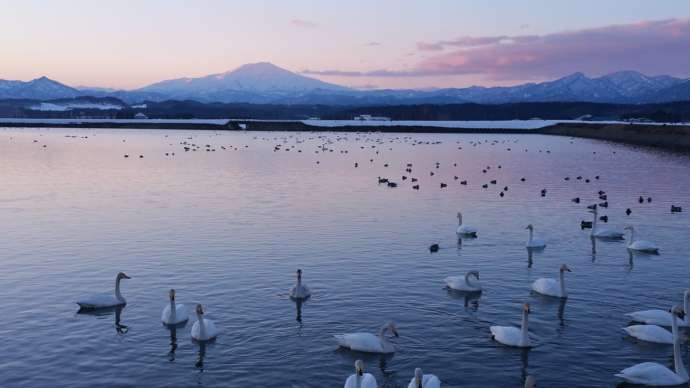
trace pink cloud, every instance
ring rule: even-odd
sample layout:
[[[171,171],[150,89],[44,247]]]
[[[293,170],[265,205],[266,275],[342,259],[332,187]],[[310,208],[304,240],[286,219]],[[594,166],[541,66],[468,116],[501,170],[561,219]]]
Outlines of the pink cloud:
[[[295,27],[307,29],[313,29],[319,26],[318,25],[318,24],[307,20],[299,19],[292,19],[289,23]]]
[[[560,76],[574,72],[582,72],[593,75],[598,75],[621,70],[634,70],[649,74],[668,74],[682,76],[690,76],[690,18],[652,21],[539,35],[467,37],[432,43],[417,43],[417,50],[431,52],[445,50],[429,57],[409,69],[397,70],[383,69],[365,72],[333,70],[307,72],[317,75],[336,75],[354,77],[409,77],[443,75],[480,75],[486,79],[499,80],[526,80]]]

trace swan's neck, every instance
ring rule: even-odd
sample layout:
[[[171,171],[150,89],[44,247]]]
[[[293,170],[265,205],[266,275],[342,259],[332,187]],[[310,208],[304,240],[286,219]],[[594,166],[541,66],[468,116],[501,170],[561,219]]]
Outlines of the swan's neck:
[[[120,283],[121,279],[119,278],[116,279],[115,290],[115,296],[117,300],[123,301],[125,300],[120,291]]]
[[[205,324],[204,319],[202,314],[197,314],[199,326],[199,337],[202,339],[206,339],[207,337]]]
[[[461,226],[462,224],[462,215],[458,215],[458,226]]]
[[[679,332],[677,318],[674,312],[672,312],[672,325],[674,360],[674,365],[675,373],[679,376],[685,380],[688,380],[688,374],[686,370],[681,357]]]
[[[529,341],[528,328],[528,315],[526,311],[523,311],[522,315],[521,332],[521,342],[526,345]]]
[[[356,373],[356,382],[355,387],[358,388],[362,388],[362,383],[364,376],[359,374],[360,373]]]
[[[175,299],[171,299],[170,302],[170,317],[172,322],[175,322],[176,320],[176,306]]]
[[[632,229],[630,231],[630,243],[632,244],[635,240],[635,231],[636,230]]]
[[[560,271],[560,275],[559,273],[560,279],[560,283],[559,281],[560,287],[561,297],[565,297],[567,296],[565,288],[564,277],[564,271]]]

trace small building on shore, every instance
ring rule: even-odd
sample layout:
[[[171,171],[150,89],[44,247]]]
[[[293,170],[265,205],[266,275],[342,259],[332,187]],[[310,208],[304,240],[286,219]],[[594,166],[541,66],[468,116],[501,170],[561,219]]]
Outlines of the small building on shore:
[[[367,114],[363,114],[361,115],[355,116],[353,119],[357,121],[391,121],[391,118],[382,116],[374,116]]]
[[[148,119],[148,116],[141,112],[139,112],[134,115],[134,119],[140,119],[145,120],[143,119]]]

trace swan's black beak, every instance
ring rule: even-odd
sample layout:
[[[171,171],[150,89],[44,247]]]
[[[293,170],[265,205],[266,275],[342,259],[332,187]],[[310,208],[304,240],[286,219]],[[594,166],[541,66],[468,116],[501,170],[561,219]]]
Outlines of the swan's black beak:
[[[131,279],[131,277],[125,274],[123,274],[123,278],[126,279]]]

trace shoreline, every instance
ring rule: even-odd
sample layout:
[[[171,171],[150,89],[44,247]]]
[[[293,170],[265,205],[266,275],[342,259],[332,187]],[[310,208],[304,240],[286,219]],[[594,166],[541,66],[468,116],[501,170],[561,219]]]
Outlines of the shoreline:
[[[679,151],[690,151],[690,125],[659,124],[582,122],[581,123],[563,122],[539,128],[498,128],[494,127],[478,128],[471,128],[425,125],[380,125],[372,124],[331,126],[310,124],[301,121],[283,120],[228,120],[225,124],[196,121],[186,122],[172,121],[129,122],[107,121],[81,121],[77,120],[61,122],[22,121],[19,119],[15,121],[0,122],[0,128],[65,128],[88,129],[135,129],[241,131],[269,132],[274,131],[299,132],[351,132],[414,133],[464,134],[538,134],[584,138],[668,149]]]

